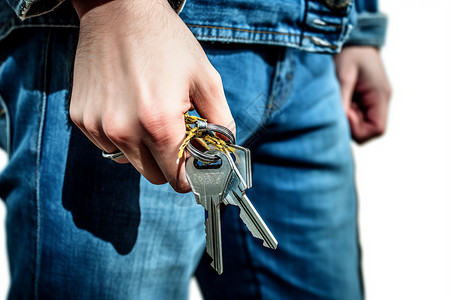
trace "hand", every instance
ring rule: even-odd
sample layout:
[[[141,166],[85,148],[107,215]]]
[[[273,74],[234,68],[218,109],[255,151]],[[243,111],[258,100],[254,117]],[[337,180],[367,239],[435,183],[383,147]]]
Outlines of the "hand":
[[[121,163],[129,162],[152,183],[161,184],[168,181],[177,192],[186,192],[191,190],[185,177],[184,162],[176,163],[178,149],[185,137],[184,113],[194,108],[210,122],[226,126],[234,131],[234,122],[225,98],[220,77],[218,73],[209,62],[201,46],[186,26],[165,0],[115,0],[109,1],[73,0],[73,4],[80,17],[80,32],[74,67],[73,88],[70,107],[70,116],[74,122],[97,147],[109,153],[121,150],[126,156],[116,160]]]
[[[385,132],[387,119],[388,106],[391,95],[391,89],[379,54],[379,50],[375,48],[367,46],[352,46],[350,47],[345,47],[340,54],[336,55],[334,59],[335,63],[337,76],[341,85],[341,90],[343,105],[348,118],[353,139],[358,143],[363,143],[373,138],[381,135]]]

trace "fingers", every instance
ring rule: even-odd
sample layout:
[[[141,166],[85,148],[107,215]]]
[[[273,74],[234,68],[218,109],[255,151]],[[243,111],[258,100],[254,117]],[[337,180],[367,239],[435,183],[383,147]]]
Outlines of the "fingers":
[[[340,84],[341,90],[342,103],[345,111],[347,112],[350,108],[352,101],[354,91],[357,83],[358,75],[358,70],[356,66],[351,64],[345,66],[345,62],[340,62],[344,64],[344,65],[337,67],[338,73],[337,71],[337,76]]]
[[[72,119],[79,129],[85,134],[88,139],[92,142],[101,150],[109,154],[118,152],[123,151],[111,142],[105,135],[100,124],[95,125],[92,123],[79,121],[79,118],[72,117]],[[129,162],[126,156],[124,156],[114,159],[115,162],[124,164]]]
[[[194,103],[195,108],[202,117],[206,118],[208,122],[224,126],[231,130],[236,135],[236,130],[235,123],[228,105],[226,99],[220,74],[212,67],[207,72],[201,73],[201,77],[197,78],[196,82],[197,82],[196,88],[191,96],[192,100]]]
[[[175,190],[182,193],[190,191],[190,187],[185,174],[184,158],[177,164],[178,152],[180,147],[185,138],[185,130],[184,112],[188,111],[193,106],[202,117],[206,118],[209,122],[221,125],[226,127],[236,133],[235,124],[226,100],[220,75],[209,63],[201,68],[205,71],[199,72],[193,79],[193,83],[190,88],[189,95],[190,101],[183,100],[184,95],[173,92],[169,95],[166,91],[164,97],[168,103],[185,103],[182,107],[174,107],[169,105],[161,109],[157,114],[148,112],[146,114],[147,109],[142,109],[143,115],[139,117],[141,126],[145,132],[143,142],[150,151],[161,172]]]
[[[163,184],[167,182],[166,178],[160,169],[151,152],[143,141],[145,133],[141,128],[138,122],[134,117],[127,120],[122,117],[116,117],[116,120],[110,113],[109,118],[105,118],[103,122],[105,137],[115,146],[123,152],[125,156],[136,169],[140,173],[153,184]]]
[[[185,175],[184,158],[177,163],[179,149],[185,137],[185,125],[183,112],[177,112],[172,111],[162,113],[158,115],[153,115],[149,118],[142,120],[142,127],[145,132],[143,142],[156,162],[158,169],[162,172],[163,176],[177,192],[181,193],[190,192],[190,187]],[[147,169],[142,172],[147,172]]]
[[[358,143],[363,143],[373,138],[380,136],[385,132],[388,112],[388,106],[391,95],[390,86],[379,55],[379,51],[372,47],[348,47],[335,57],[336,72],[341,86],[342,102],[347,115],[353,139]]]
[[[177,192],[189,192],[189,186],[184,173],[184,160],[177,164],[178,150],[185,137],[184,113],[193,107],[210,122],[216,123],[227,127],[234,131],[234,122],[227,104],[219,75],[211,65],[200,45],[184,22],[171,11],[168,4],[151,6],[143,0],[129,5],[124,2],[119,6],[113,1],[97,7],[93,13],[87,13],[80,19],[80,33],[75,60],[71,106],[71,116],[74,121],[95,145],[106,152],[122,151],[126,156],[115,161],[122,162],[129,162],[146,178],[152,183],[159,184],[168,181]],[[116,19],[118,12],[122,18]],[[161,16],[166,21],[161,23]]]
[[[388,98],[377,93],[364,95],[364,100],[355,100],[347,112],[347,115],[350,125],[352,136],[355,141],[360,144],[364,143],[372,139],[383,135],[386,129],[388,108]]]
[[[153,184],[162,184],[168,182],[152,155],[150,151],[145,144],[140,143],[138,139],[132,137],[132,126],[124,126],[114,125],[113,122],[102,122],[101,118],[87,117],[84,118],[78,115],[71,109],[70,114],[73,121],[88,138],[100,149],[108,153],[115,153],[119,151],[123,152],[124,156],[113,160],[118,163],[130,163],[145,177]],[[95,120],[99,121],[86,121],[86,119]]]
[[[193,77],[193,82],[189,89],[189,99],[184,99],[186,95],[174,92],[169,93],[165,90],[164,97],[165,101],[169,103],[183,103],[183,106],[176,107],[168,105],[163,108],[157,113],[150,113],[150,109],[142,109],[143,115],[139,117],[141,126],[144,131],[144,137],[143,142],[150,151],[163,175],[175,190],[182,193],[190,191],[190,187],[185,174],[184,158],[177,163],[179,147],[180,147],[185,138],[185,128],[184,113],[190,109],[195,108],[199,114],[210,122],[224,126],[236,133],[235,124],[226,100],[220,76],[209,62],[198,68],[199,72]]]

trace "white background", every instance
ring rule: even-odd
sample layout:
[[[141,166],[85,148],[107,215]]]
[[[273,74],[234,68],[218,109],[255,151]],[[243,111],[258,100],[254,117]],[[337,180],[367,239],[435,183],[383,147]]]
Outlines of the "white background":
[[[448,0],[398,0],[394,1],[380,0],[381,10],[388,13],[390,19],[387,45],[382,52],[387,70],[394,90],[390,113],[388,131],[384,137],[361,147],[354,146],[357,168],[357,180],[360,198],[360,220],[363,249],[363,262],[367,300],[429,299],[436,300],[450,300],[450,107],[450,19],[448,15],[450,4]],[[0,203],[0,299],[5,299],[9,280],[6,261],[4,224],[6,207]],[[190,299],[201,299],[194,283]],[[2,166],[6,159],[3,154],[0,158]]]

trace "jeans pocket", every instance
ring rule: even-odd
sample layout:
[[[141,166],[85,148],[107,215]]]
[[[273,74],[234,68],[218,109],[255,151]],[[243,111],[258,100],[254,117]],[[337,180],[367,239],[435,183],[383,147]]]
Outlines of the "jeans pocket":
[[[5,101],[4,100],[1,94],[0,95],[0,148],[5,151],[9,154],[10,152],[10,120],[9,111]]]

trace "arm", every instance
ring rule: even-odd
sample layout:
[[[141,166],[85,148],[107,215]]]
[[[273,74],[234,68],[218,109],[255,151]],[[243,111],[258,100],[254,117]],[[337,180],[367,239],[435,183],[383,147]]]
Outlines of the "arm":
[[[377,12],[376,0],[359,1],[355,2],[358,12],[358,23],[348,42],[340,54],[335,56],[336,73],[341,86],[342,102],[348,118],[353,139],[359,143],[363,143],[384,133],[386,126],[389,100],[391,96],[391,89],[383,65],[378,48],[382,46],[385,40],[386,24],[386,16]]]
[[[99,0],[74,0],[73,4],[80,17],[80,32],[74,68],[74,79],[70,110],[71,119],[97,147],[108,152],[122,151],[126,156],[115,161],[123,163],[129,162],[152,183],[161,184],[168,181],[178,192],[190,191],[184,173],[184,163],[176,164],[178,149],[185,136],[185,131],[183,114],[188,110],[194,108],[209,121],[234,129],[234,122],[227,104],[219,75],[209,62],[200,45],[166,0],[112,0],[107,2]]]

